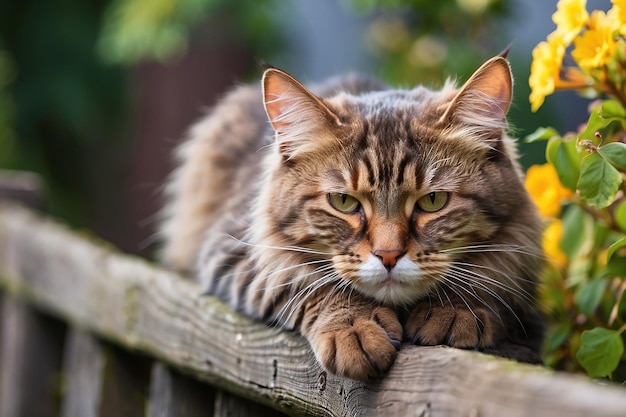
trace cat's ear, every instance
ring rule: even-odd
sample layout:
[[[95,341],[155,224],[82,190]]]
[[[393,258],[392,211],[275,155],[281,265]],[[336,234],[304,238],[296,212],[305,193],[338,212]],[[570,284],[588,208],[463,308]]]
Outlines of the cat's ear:
[[[293,158],[296,154],[310,150],[316,146],[315,134],[326,128],[326,129],[341,125],[339,118],[325,105],[323,101],[312,93],[303,85],[293,77],[285,72],[276,68],[269,68],[264,71],[262,85],[265,110],[276,134],[281,154],[287,159]]]
[[[488,128],[506,128],[506,115],[510,106],[512,96],[513,80],[509,63],[505,57],[506,52],[493,58],[483,64],[460,89],[444,113],[442,120],[448,120],[456,118],[469,123],[481,125]]]

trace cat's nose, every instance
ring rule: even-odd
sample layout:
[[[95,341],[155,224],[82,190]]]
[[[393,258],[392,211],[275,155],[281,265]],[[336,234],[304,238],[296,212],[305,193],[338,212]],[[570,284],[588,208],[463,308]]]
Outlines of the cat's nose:
[[[395,266],[399,258],[403,256],[407,252],[399,249],[393,249],[389,250],[383,249],[377,249],[372,252],[372,254],[379,258],[384,266],[389,271]]]

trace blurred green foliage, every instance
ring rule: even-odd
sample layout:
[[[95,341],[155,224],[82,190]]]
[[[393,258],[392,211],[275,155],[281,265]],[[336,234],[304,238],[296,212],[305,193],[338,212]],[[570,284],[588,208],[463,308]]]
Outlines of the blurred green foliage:
[[[2,166],[39,172],[47,181],[49,206],[52,212],[77,224],[84,224],[89,202],[87,188],[90,168],[98,157],[88,151],[97,143],[116,143],[128,109],[124,106],[125,75],[120,70],[103,66],[94,53],[94,47],[104,6],[101,2],[86,2],[79,0],[31,0],[27,2],[15,1],[0,1],[0,37],[6,54],[12,58],[11,83],[3,89],[7,101],[14,108],[12,119],[11,161],[2,160]],[[0,130],[7,131],[6,123]],[[3,124],[8,121],[3,117]]]
[[[133,84],[131,78],[135,65],[145,60],[171,60],[182,54],[194,28],[203,24],[209,17],[223,15],[231,17],[242,30],[239,35],[229,31],[223,36],[241,36],[241,42],[264,51],[279,42],[269,18],[269,1],[184,0],[104,0],[95,2],[78,0],[0,0],[0,168],[22,169],[37,172],[46,180],[48,211],[78,226],[89,226],[89,216],[94,204],[94,184],[103,184],[102,178],[110,178],[112,183],[121,177],[132,151]]]
[[[378,71],[384,79],[395,85],[410,85],[423,84],[439,87],[448,78],[464,81],[488,58],[506,49],[512,40],[495,34],[507,33],[505,25],[511,25],[511,20],[507,20],[513,12],[514,2],[510,0],[349,0],[349,4],[358,12],[373,15],[366,39],[368,48],[377,62]],[[514,137],[523,137],[533,131],[539,126],[547,124],[559,125],[557,116],[548,108],[536,114],[531,113],[530,108],[526,103],[529,92],[528,83],[530,54],[526,51],[519,50],[513,45],[509,58],[516,81],[513,104],[508,115]],[[521,163],[525,167],[545,161],[542,148],[538,143],[520,143]]]
[[[0,0],[0,168],[30,169],[43,175],[49,188],[48,200],[50,211],[76,225],[89,225],[88,213],[94,205],[103,203],[94,201],[95,186],[104,182],[102,178],[119,178],[125,162],[131,157],[133,110],[132,94],[135,87],[129,75],[142,61],[170,62],[183,55],[190,39],[205,36],[235,37],[255,57],[270,60],[291,46],[282,20],[289,19],[289,4],[271,0],[28,0]],[[485,59],[506,47],[508,40],[496,37],[512,0],[343,0],[356,14],[366,15],[369,26],[363,38],[375,61],[379,75],[392,84],[405,86],[420,83],[439,85],[451,74],[465,79]],[[523,126],[532,131],[537,125],[549,123],[537,115],[531,124],[528,107],[522,104],[512,107],[511,114],[514,126]],[[519,82],[516,96],[526,97],[525,82]],[[525,71],[528,61],[521,60],[513,69]],[[543,153],[523,150],[523,154],[538,155]],[[526,98],[515,101],[524,104]]]
[[[467,75],[486,57],[494,54],[507,47],[507,43],[494,45],[494,33],[502,23],[501,18],[506,16],[510,2],[505,0],[350,0],[356,10],[375,14],[370,26],[367,42],[369,47],[375,57],[379,58],[384,77],[388,80],[411,84],[426,83],[441,84],[449,74],[461,76]]]
[[[223,0],[112,0],[105,13],[98,45],[98,51],[105,61],[113,63],[134,64],[142,60],[151,59],[165,62],[184,52],[193,31],[210,16],[219,15],[229,16],[238,30],[237,36],[254,44],[253,48],[258,54],[270,53],[271,48],[280,45],[271,12],[272,8],[271,0],[246,0],[234,2]]]
[[[13,104],[8,89],[10,83],[14,77],[14,70],[12,62],[7,52],[0,46],[0,166],[9,167],[14,159],[13,152],[15,144],[15,137],[13,124],[14,110]]]

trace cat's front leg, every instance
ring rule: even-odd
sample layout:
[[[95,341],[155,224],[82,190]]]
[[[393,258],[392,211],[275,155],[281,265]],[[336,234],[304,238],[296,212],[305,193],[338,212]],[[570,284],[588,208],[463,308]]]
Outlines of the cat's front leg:
[[[387,307],[376,305],[353,294],[349,300],[340,295],[329,297],[306,308],[301,332],[309,341],[318,360],[327,371],[353,379],[362,380],[385,373],[393,364],[400,348],[402,328],[395,311]]]
[[[410,343],[421,345],[446,345],[459,348],[470,349],[480,349],[494,346],[505,334],[502,322],[493,307],[480,303],[460,299],[460,297],[447,297],[442,301],[437,298],[426,299],[417,304],[409,316],[404,326],[404,336]]]

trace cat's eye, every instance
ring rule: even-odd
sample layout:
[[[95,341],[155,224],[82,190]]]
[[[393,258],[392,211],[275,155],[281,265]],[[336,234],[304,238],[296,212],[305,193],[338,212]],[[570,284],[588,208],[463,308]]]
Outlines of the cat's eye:
[[[328,196],[328,200],[331,206],[337,210],[343,213],[349,214],[356,213],[360,210],[361,206],[360,202],[355,198],[347,194],[339,193],[330,193]]]
[[[445,206],[448,201],[449,197],[449,192],[431,192],[423,196],[417,201],[417,208],[422,211],[431,213],[436,212],[440,210]]]

